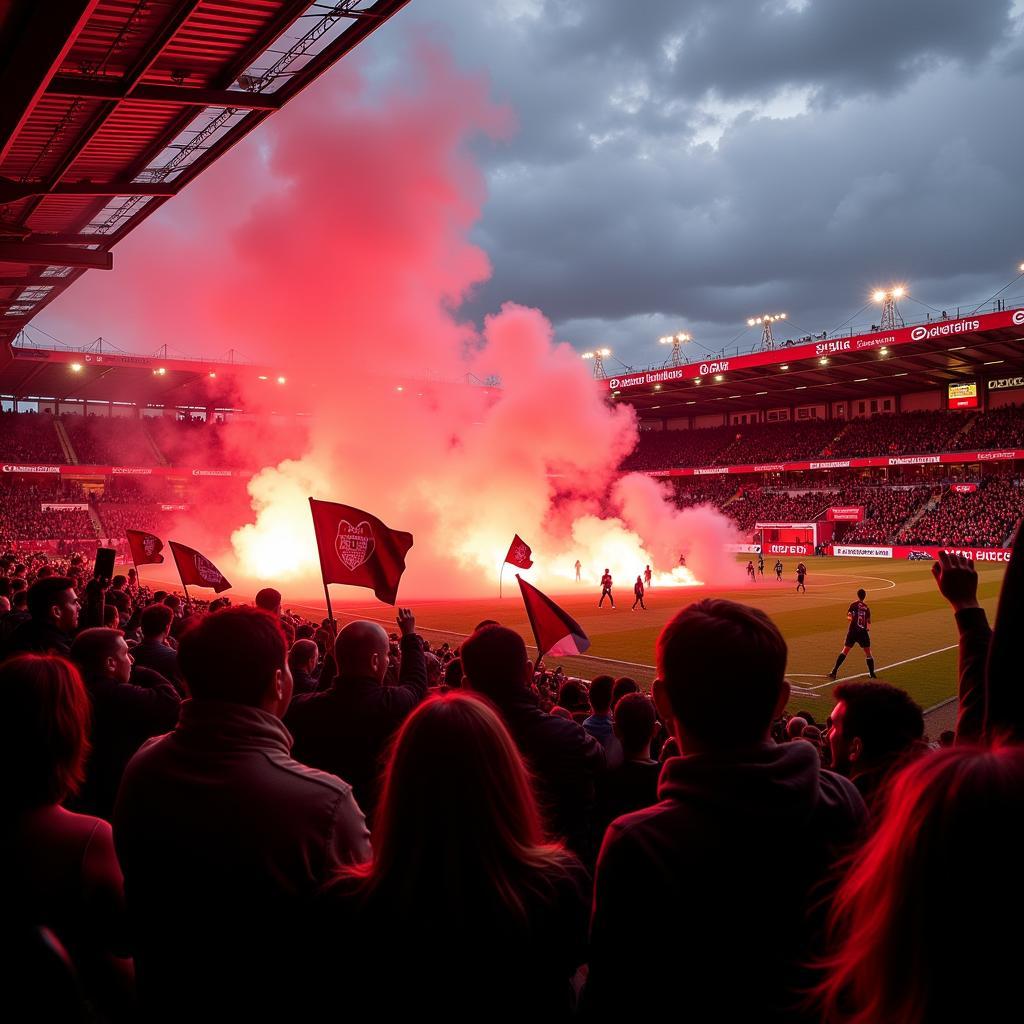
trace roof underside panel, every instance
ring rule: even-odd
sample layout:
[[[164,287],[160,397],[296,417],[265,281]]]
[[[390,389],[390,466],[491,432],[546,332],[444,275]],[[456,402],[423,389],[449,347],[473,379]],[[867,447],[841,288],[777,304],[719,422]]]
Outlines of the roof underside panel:
[[[35,0],[14,0],[0,9],[0,95],[17,101],[0,107],[0,368],[9,356],[6,345],[43,306],[88,269],[110,267],[109,249],[227,150],[409,2],[403,0],[65,0],[52,8]],[[24,293],[22,284],[49,286]]]

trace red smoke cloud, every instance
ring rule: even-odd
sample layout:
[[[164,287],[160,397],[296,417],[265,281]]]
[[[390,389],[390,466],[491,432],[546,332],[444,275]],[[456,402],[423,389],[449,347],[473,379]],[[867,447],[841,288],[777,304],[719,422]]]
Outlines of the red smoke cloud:
[[[568,579],[577,556],[592,580],[608,564],[625,582],[648,564],[670,573],[683,550],[704,579],[721,579],[736,568],[720,554],[731,528],[717,512],[673,510],[660,487],[645,478],[624,479],[609,491],[618,464],[636,442],[636,423],[630,407],[609,408],[573,349],[556,341],[540,312],[510,304],[486,320],[482,334],[455,311],[490,271],[487,255],[468,239],[485,199],[485,182],[468,144],[505,137],[514,128],[511,112],[490,99],[485,81],[461,74],[437,51],[421,49],[403,67],[403,82],[375,95],[350,65],[341,66],[245,142],[117,249],[118,271],[91,277],[53,307],[69,324],[88,325],[128,349],[148,351],[165,342],[174,349],[214,356],[234,348],[287,374],[289,398],[310,414],[307,430],[285,425],[296,459],[275,464],[281,439],[244,423],[231,434],[254,464],[268,466],[249,484],[253,508],[247,523],[236,511],[206,506],[177,530],[181,540],[204,548],[236,583],[275,580],[297,597],[316,593],[317,564],[306,498],[312,495],[361,507],[414,536],[402,597],[492,593],[500,562],[515,531],[533,545],[536,567],[528,575],[549,586]],[[283,393],[254,380],[245,407],[270,411]],[[496,376],[500,389],[470,383]]]

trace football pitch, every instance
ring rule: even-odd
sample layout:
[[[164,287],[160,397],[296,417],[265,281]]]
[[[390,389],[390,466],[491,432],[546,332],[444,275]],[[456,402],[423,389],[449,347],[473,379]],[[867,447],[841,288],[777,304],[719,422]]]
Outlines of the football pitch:
[[[771,570],[774,559],[766,560],[765,576],[738,588],[650,588],[646,595],[647,611],[631,611],[632,588],[619,589],[616,610],[597,608],[599,591],[588,585],[552,597],[581,624],[592,642],[585,656],[546,659],[549,669],[560,663],[569,674],[589,678],[602,673],[633,676],[646,690],[654,677],[654,642],[666,621],[683,606],[706,596],[719,596],[755,605],[768,613],[783,632],[789,647],[788,676],[794,693],[788,708],[810,710],[820,722],[831,709],[832,682],[826,677],[846,636],[846,610],[862,586],[872,613],[872,641],[877,673],[882,680],[904,688],[927,710],[957,695],[957,631],[951,610],[938,593],[928,561],[907,562],[875,559],[808,558],[807,593],[796,593],[795,569],[799,559],[784,559],[783,582],[777,582]],[[433,643],[459,643],[482,619],[494,619],[522,633],[534,655],[532,635],[520,596],[515,589],[503,599],[420,601],[414,605],[418,629]],[[387,606],[374,602],[337,603],[334,611],[341,624],[355,618],[371,618],[387,626],[395,621]],[[1005,567],[1001,565],[980,565],[979,597],[992,622]],[[840,670],[839,680],[868,677],[861,648],[854,648]],[[299,614],[318,619],[324,615],[324,604],[288,605]]]

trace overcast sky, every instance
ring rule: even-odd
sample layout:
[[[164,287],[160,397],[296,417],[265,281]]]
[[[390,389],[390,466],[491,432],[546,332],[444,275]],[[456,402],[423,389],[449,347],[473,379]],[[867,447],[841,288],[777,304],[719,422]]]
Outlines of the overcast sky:
[[[794,325],[785,336],[836,329],[863,306],[874,286],[906,281],[912,297],[936,309],[984,299],[1011,280],[1024,256],[1022,97],[1024,93],[1024,0],[631,0],[416,0],[367,44],[360,58],[381,79],[393,74],[403,38],[424,32],[453,51],[460,66],[488,74],[495,97],[514,108],[519,128],[509,140],[481,147],[490,193],[476,237],[490,255],[495,272],[467,310],[476,318],[509,299],[540,307],[555,322],[559,336],[581,348],[610,345],[616,359],[638,367],[665,358],[656,341],[665,331],[688,330],[695,338],[694,359],[728,344],[751,347],[760,337],[745,319],[762,312],[786,311]],[[901,308],[908,320],[930,311],[909,299]],[[865,324],[878,314],[870,308],[852,321]],[[1024,296],[1024,280],[1002,294]]]

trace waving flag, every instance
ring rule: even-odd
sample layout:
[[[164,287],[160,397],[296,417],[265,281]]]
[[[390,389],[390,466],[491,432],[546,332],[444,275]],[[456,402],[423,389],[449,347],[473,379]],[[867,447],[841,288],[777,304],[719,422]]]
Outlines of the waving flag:
[[[516,574],[538,649],[538,659],[549,653],[558,656],[581,654],[589,648],[590,642],[583,630],[572,618],[548,597]]]
[[[161,564],[165,561],[161,552],[163,548],[163,543],[156,535],[146,532],[129,529],[125,531],[135,566],[147,564]]]
[[[170,547],[183,585],[211,588],[218,594],[225,590],[230,589],[231,585],[216,566],[198,551],[177,542],[169,541]]]
[[[337,583],[370,588],[382,602],[394,605],[401,577],[405,569],[405,557],[413,545],[413,536],[409,533],[390,529],[379,519],[361,510],[336,503],[309,498],[324,583]]]
[[[532,557],[532,549],[520,538],[518,534],[515,534],[504,563],[510,564],[523,569],[528,569],[533,566]]]

